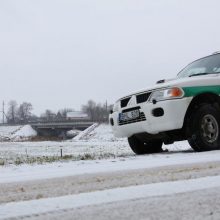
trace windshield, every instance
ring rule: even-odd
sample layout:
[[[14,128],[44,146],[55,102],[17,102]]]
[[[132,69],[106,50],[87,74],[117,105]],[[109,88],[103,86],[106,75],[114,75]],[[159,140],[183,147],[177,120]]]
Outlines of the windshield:
[[[177,76],[179,78],[194,76],[199,75],[213,74],[220,73],[220,54],[215,54],[195,61],[190,64],[187,66],[181,71],[179,73]]]

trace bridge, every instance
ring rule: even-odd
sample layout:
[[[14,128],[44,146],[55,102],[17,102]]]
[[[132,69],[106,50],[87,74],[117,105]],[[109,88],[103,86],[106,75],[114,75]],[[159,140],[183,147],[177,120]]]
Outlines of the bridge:
[[[93,124],[94,124],[94,122],[81,120],[82,121],[67,121],[68,120],[64,121],[42,122],[30,122],[29,124],[37,131],[39,136],[54,136],[65,135],[66,132],[73,129],[82,130],[84,130]]]

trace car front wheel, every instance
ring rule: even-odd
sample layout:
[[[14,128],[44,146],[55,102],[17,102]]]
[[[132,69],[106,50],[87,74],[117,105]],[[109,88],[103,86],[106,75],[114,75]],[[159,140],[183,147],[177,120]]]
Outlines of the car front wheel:
[[[220,149],[220,113],[219,109],[210,104],[205,104],[198,108],[191,119],[191,123],[190,127],[191,133],[190,137],[188,141],[192,148],[196,151],[203,151],[216,150]]]

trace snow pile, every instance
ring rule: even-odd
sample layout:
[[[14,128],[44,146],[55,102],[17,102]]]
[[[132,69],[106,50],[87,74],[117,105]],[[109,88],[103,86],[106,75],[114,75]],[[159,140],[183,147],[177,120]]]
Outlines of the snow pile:
[[[90,137],[89,141],[94,142],[112,142],[125,141],[125,138],[117,138],[114,136],[112,131],[110,125],[106,124],[102,124],[100,125],[94,130],[90,133]]]
[[[126,139],[122,138],[118,138],[114,137],[113,133],[109,125],[107,124],[99,124],[101,125],[94,124],[92,128],[92,126],[82,132],[77,136],[74,138],[73,139],[74,141],[79,140],[81,140],[93,142],[110,142],[123,141]]]
[[[10,138],[14,140],[18,140],[27,139],[31,137],[37,136],[37,133],[30,125],[26,125],[24,126],[12,135],[11,136]]]
[[[81,133],[81,131],[76,129],[74,129],[66,132],[66,136],[69,138],[72,138],[76,136],[80,133]]]
[[[10,139],[11,135],[18,131],[21,127],[22,126],[0,126],[0,141],[5,141]]]
[[[90,135],[90,134],[98,125],[99,124],[95,123],[83,131],[78,134],[77,136],[72,139],[72,140],[76,141],[83,140],[87,140]]]

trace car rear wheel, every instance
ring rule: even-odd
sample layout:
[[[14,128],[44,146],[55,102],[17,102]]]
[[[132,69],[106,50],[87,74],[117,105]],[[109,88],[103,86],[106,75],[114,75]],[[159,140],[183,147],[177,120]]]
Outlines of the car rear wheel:
[[[128,138],[128,142],[132,150],[135,154],[140,155],[154,153],[158,153],[163,151],[162,148],[162,142],[161,140],[157,140],[143,141],[135,136],[133,136]]]
[[[191,119],[191,123],[190,127],[191,133],[190,137],[191,136],[188,140],[189,143],[192,148],[196,151],[205,151],[216,150],[220,149],[220,113],[219,109],[210,104],[205,104],[198,108]]]

